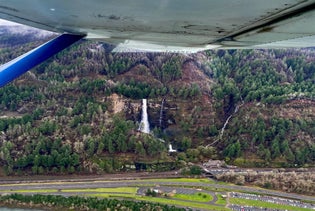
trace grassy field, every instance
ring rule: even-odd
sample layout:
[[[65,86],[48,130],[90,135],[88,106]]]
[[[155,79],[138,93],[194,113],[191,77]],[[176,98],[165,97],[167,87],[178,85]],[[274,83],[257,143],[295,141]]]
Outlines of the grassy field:
[[[136,194],[138,188],[134,187],[119,187],[117,188],[105,188],[87,189],[63,189],[62,192],[92,192],[109,193],[123,193]]]
[[[236,204],[246,206],[251,206],[267,208],[277,209],[295,211],[313,211],[313,209],[309,209],[305,208],[296,207],[288,205],[276,204],[268,202],[254,200],[244,199],[234,198],[230,198],[229,201],[232,204]]]
[[[193,201],[200,202],[208,202],[213,200],[213,198],[210,194],[199,192],[200,193],[190,194],[176,194],[171,198],[175,198],[177,199]]]
[[[216,195],[218,199],[215,203],[221,205],[226,205],[227,201],[226,203],[226,198],[224,198],[223,199],[222,194],[216,194]]]
[[[189,182],[196,183],[209,183],[211,184],[216,183],[212,180],[207,179],[191,178],[171,178],[169,179],[147,179],[141,180],[145,182],[145,181],[152,182],[184,182],[191,183]]]
[[[95,193],[91,194],[84,194],[85,196],[90,197],[108,198],[120,198],[133,200],[137,197],[136,196],[135,194],[129,194],[125,193],[127,194],[118,193],[114,194],[108,193]]]
[[[196,208],[209,210],[218,211],[222,211],[231,210],[229,209],[224,207],[216,206],[208,204],[202,203],[193,202],[183,201],[171,199],[165,198],[147,197],[138,197],[135,199],[139,200],[143,200],[152,202],[156,202],[166,204],[177,206],[191,207]]]
[[[186,201],[178,200],[170,198],[148,197],[150,196],[139,196],[131,194],[108,194],[100,193],[98,194],[86,194],[86,196],[91,197],[109,198],[110,197],[128,199],[133,200],[137,200],[153,202],[164,204],[172,205],[176,206],[189,207],[201,209],[211,210],[218,211],[224,211],[231,210],[226,208],[203,203],[199,203],[194,201]]]

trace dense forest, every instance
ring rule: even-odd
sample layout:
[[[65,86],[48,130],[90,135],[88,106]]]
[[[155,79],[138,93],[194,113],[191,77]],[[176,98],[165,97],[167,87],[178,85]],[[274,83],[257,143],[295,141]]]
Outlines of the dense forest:
[[[183,167],[189,162],[200,162],[210,159],[222,159],[231,164],[242,166],[306,167],[315,165],[315,49],[259,50],[223,50],[209,51],[186,55],[182,54],[154,53],[112,53],[113,46],[93,41],[81,41],[70,48],[60,53],[0,90],[0,161],[3,168],[0,174],[47,174],[94,173],[136,170],[161,171]],[[55,35],[51,34],[39,37],[33,32],[18,34],[2,30],[0,40],[0,63],[4,63],[42,43]],[[143,134],[138,131],[141,114],[141,101],[144,97],[149,100],[148,109],[151,134]],[[178,152],[168,153],[168,143],[171,143]]]

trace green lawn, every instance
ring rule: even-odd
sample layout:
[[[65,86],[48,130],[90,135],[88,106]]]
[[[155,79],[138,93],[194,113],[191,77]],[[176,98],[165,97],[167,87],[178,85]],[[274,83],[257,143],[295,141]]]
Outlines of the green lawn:
[[[216,194],[216,195],[218,199],[215,203],[221,205],[226,205],[226,198],[224,198],[223,199],[222,194]]]
[[[63,189],[62,192],[92,192],[109,193],[123,193],[136,194],[138,188],[134,187],[118,187],[116,188],[104,188],[86,189]]]
[[[99,193],[95,194],[85,194],[85,196],[92,197],[107,198],[113,197],[114,198],[127,198],[131,200],[135,199],[136,195],[134,194],[124,194],[116,193],[118,194],[102,193]]]
[[[251,206],[267,208],[278,209],[284,210],[299,211],[313,211],[315,210],[311,209],[296,207],[287,205],[277,204],[272,203],[268,202],[252,200],[235,198],[230,198],[229,201],[231,204],[235,204],[247,206]]]
[[[187,201],[177,200],[169,198],[150,197],[146,196],[139,196],[132,194],[116,194],[102,193],[99,193],[95,194],[86,194],[86,196],[93,197],[107,198],[111,197],[118,198],[124,198],[132,200],[137,200],[153,202],[171,205],[178,206],[190,207],[200,209],[202,209],[214,211],[225,211],[230,210],[226,208],[221,206],[216,206],[208,204],[203,203],[199,203],[195,201],[190,201],[192,202]],[[181,195],[185,195],[183,194],[178,194]],[[194,197],[191,198],[194,199]]]
[[[191,207],[196,208],[208,210],[215,211],[226,211],[231,209],[229,209],[224,207],[216,206],[208,204],[201,203],[195,202],[189,202],[178,200],[174,200],[166,198],[150,197],[145,196],[143,197],[137,197],[134,199],[138,200],[142,200],[147,201],[160,203],[172,205],[177,206]]]
[[[185,182],[190,183],[188,182],[201,183],[216,183],[212,180],[206,179],[190,178],[172,178],[168,179],[145,179],[142,181],[158,182]]]
[[[190,194],[176,194],[171,198],[175,198],[185,200],[200,202],[208,202],[213,200],[213,198],[210,194],[199,192],[200,193]]]

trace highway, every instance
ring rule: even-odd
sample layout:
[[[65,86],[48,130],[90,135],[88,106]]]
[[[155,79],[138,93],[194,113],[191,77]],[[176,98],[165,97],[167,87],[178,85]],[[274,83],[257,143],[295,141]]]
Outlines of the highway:
[[[107,188],[130,187],[138,187],[137,195],[144,195],[146,190],[149,188],[157,188],[166,193],[176,190],[176,193],[187,194],[193,194],[200,191],[210,194],[213,199],[203,204],[210,204],[223,207],[225,205],[220,205],[216,204],[217,198],[216,193],[220,192],[222,194],[229,193],[230,197],[239,197],[243,198],[246,197],[253,200],[270,200],[270,196],[279,197],[273,200],[281,201],[285,204],[291,205],[296,202],[291,200],[307,200],[312,207],[315,203],[315,197],[290,193],[275,191],[252,187],[231,185],[208,182],[184,182],[172,181],[161,179],[153,180],[155,179],[134,179],[110,180],[99,177],[100,178],[78,179],[43,180],[16,181],[2,180],[0,186],[0,194],[4,194],[18,192],[22,190],[24,194],[35,194],[37,189],[40,194],[55,194],[67,196],[74,195],[86,194],[84,189]],[[62,191],[66,189],[82,189],[82,191],[70,192]],[[240,206],[227,204],[232,210],[238,210]],[[234,193],[235,192],[244,192],[257,193],[255,194],[249,194],[245,195]],[[269,195],[264,198],[260,198],[265,195]],[[288,198],[290,199],[281,199],[281,197]],[[57,190],[51,192],[48,190]]]
[[[73,181],[53,181],[49,182],[45,181],[27,182],[22,181],[18,182],[3,184],[3,182],[0,186],[0,194],[9,190],[13,191],[16,190],[22,190],[61,189],[84,189],[103,188],[126,187],[151,186],[185,187],[204,187],[221,189],[225,189],[228,191],[243,191],[256,193],[260,194],[271,195],[288,198],[300,200],[315,201],[315,197],[311,196],[301,195],[292,193],[288,193],[277,191],[258,188],[244,186],[228,185],[219,184],[213,183],[185,182],[163,182],[157,181],[137,180],[105,181],[101,180],[87,181]]]

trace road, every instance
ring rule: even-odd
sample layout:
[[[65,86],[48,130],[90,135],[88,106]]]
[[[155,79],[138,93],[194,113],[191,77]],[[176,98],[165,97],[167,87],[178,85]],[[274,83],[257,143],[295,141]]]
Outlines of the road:
[[[239,191],[254,192],[263,195],[272,195],[280,197],[290,198],[292,199],[312,201],[315,202],[315,197],[311,196],[301,195],[292,193],[288,193],[277,191],[251,187],[243,186],[229,185],[205,183],[187,182],[158,182],[142,180],[133,180],[111,181],[105,181],[100,178],[92,181],[84,181],[78,180],[64,181],[38,181],[24,182],[26,181],[13,182],[7,181],[5,185],[4,181],[0,186],[0,192],[4,192],[8,190],[22,190],[59,189],[77,189],[84,188],[82,189],[91,188],[110,188],[119,187],[142,186],[154,186],[185,187],[208,187],[214,189],[225,189],[228,191]]]
[[[279,201],[283,200],[287,200],[288,203],[283,203],[290,205],[290,200],[278,198],[281,197],[299,200],[306,200],[315,204],[315,197],[269,190],[258,188],[242,186],[230,185],[202,182],[174,182],[159,180],[138,179],[120,180],[105,180],[99,177],[100,178],[76,179],[46,180],[14,181],[1,181],[0,186],[0,194],[11,193],[19,190],[23,190],[23,193],[27,194],[27,190],[30,190],[29,194],[33,194],[35,190],[47,190],[47,193],[40,192],[40,194],[55,194],[68,196],[71,195],[87,194],[84,190],[81,192],[56,192],[50,193],[48,189],[58,190],[71,189],[84,189],[105,188],[130,187],[137,187],[139,188],[137,192],[138,195],[143,195],[148,188],[158,188],[167,193],[176,190],[176,193],[189,194],[193,194],[200,191],[210,194],[213,198],[213,200],[205,203],[219,206],[224,206],[216,204],[217,198],[215,192],[221,192],[222,195],[225,192],[240,192],[244,191],[259,194],[248,194],[243,195],[240,193],[239,195],[235,194],[231,197],[246,197],[253,200],[266,200],[263,198],[258,198],[264,195],[270,195],[266,197],[266,199],[270,200],[270,196],[276,196],[275,200]],[[234,210],[241,210],[241,207],[237,205],[231,205],[230,208]],[[296,203],[295,201],[291,203]]]

